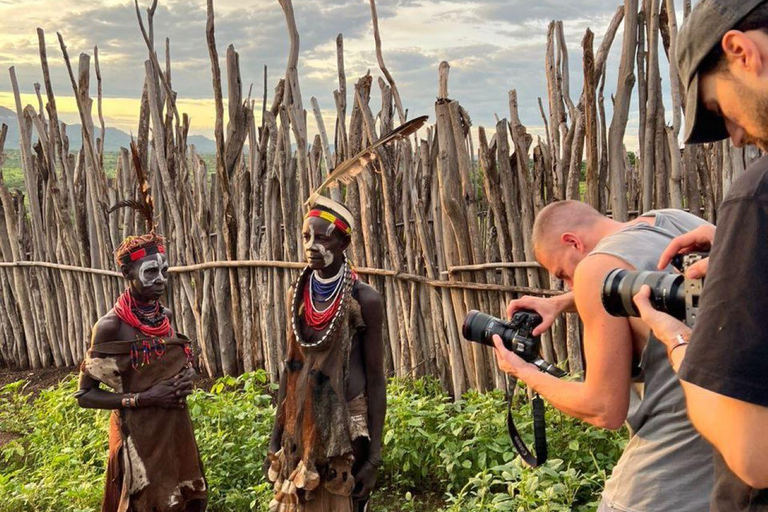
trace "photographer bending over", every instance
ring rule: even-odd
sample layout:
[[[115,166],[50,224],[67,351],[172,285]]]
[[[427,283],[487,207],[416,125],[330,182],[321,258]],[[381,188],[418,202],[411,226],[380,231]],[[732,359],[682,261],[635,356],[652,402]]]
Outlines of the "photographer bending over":
[[[601,293],[603,279],[608,272],[618,267],[633,270],[654,270],[663,250],[673,238],[706,223],[702,219],[681,211],[667,210],[649,212],[629,223],[620,223],[605,217],[586,204],[573,201],[562,201],[550,205],[541,211],[534,225],[533,238],[536,258],[553,275],[567,283],[573,292],[550,299],[526,297],[510,303],[509,314],[522,309],[536,310],[544,319],[533,334],[544,332],[562,311],[578,312],[584,323],[584,346],[587,370],[584,382],[565,382],[546,374],[503,347],[499,338],[495,338],[498,363],[502,370],[523,381],[563,412],[603,428],[618,429],[626,419],[632,432],[632,437],[606,485],[599,511],[665,512],[701,512],[707,510],[713,482],[712,450],[691,425],[687,417],[683,392],[666,359],[665,347],[651,335],[647,326],[639,319],[613,318],[602,308]]]
[[[768,158],[764,157],[753,165],[733,184],[720,209],[717,236],[714,229],[698,230],[675,240],[661,258],[659,265],[664,267],[675,253],[712,248],[711,262],[696,269],[697,277],[707,273],[696,326],[693,331],[682,323],[651,308],[646,288],[634,299],[644,319],[668,348],[673,368],[679,369],[692,423],[720,451],[715,460],[716,479],[712,510],[745,511],[768,510],[768,361],[768,187]],[[678,60],[688,99],[686,106],[686,141],[690,143],[710,142],[730,137],[737,147],[752,143],[768,151],[768,2],[756,0],[703,0],[692,12],[679,37]]]

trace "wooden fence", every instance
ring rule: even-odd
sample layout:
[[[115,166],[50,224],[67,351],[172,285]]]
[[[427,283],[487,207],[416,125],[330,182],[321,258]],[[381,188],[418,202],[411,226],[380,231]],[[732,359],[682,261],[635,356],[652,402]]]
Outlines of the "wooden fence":
[[[450,64],[442,62],[432,125],[411,139],[380,150],[378,160],[352,184],[330,194],[348,204],[360,226],[349,252],[360,273],[385,296],[387,367],[392,375],[435,375],[453,393],[505,385],[489,349],[462,341],[459,329],[469,308],[502,315],[507,301],[523,293],[557,294],[562,286],[534,263],[531,235],[535,214],[552,200],[582,198],[580,187],[586,181],[583,200],[623,221],[633,212],[665,207],[686,207],[716,221],[717,206],[733,180],[758,156],[756,151],[735,149],[728,142],[678,149],[682,102],[679,77],[673,63],[669,77],[660,77],[659,59],[673,54],[677,30],[673,0],[628,0],[617,10],[596,52],[591,30],[583,39],[584,86],[575,104],[570,93],[569,54],[561,21],[550,24],[543,71],[548,79],[547,95],[538,101],[545,135],[535,140],[519,119],[516,91],[508,93],[509,117],[473,133],[469,114],[448,92]],[[213,0],[208,0],[207,36],[216,112],[216,167],[213,173],[186,139],[191,120],[177,109],[167,40],[158,50],[154,35],[155,1],[145,14],[135,6],[148,57],[136,138],[140,157],[150,176],[161,232],[168,238],[173,274],[167,303],[176,314],[177,327],[197,340],[204,370],[213,376],[265,368],[276,378],[288,323],[286,293],[300,267],[302,203],[330,169],[408,118],[401,94],[383,56],[375,0],[370,0],[379,77],[363,76],[348,91],[342,36],[337,37],[338,83],[333,95],[337,115],[328,125],[314,97],[309,111],[304,108],[298,72],[299,38],[291,0],[280,0],[291,43],[286,73],[270,94],[265,80],[260,113],[253,98],[243,93],[238,54],[231,45],[220,60],[215,37]],[[136,194],[131,158],[124,148],[112,178],[103,165],[105,132],[98,50],[81,56],[74,70],[62,35],[57,36],[80,114],[84,146],[70,149],[66,124],[59,122],[42,29],[38,31],[44,85],[35,84],[39,105],[22,106],[14,68],[10,69],[20,129],[25,191],[7,189],[0,177],[0,364],[24,368],[73,365],[82,359],[93,323],[108,310],[124,286],[114,268],[112,252],[123,237],[141,230],[141,220],[130,210],[107,216],[104,206]],[[583,370],[578,318],[567,314],[544,338],[544,357],[567,362],[572,373]],[[605,107],[606,61],[621,24],[624,30],[618,83],[612,96],[614,114],[608,126]],[[631,99],[636,90],[640,105],[639,154],[629,154],[624,145]],[[661,81],[671,82],[673,125],[665,125]],[[228,74],[228,111],[224,111],[222,72]],[[373,85],[381,91],[381,106],[370,105]],[[309,122],[315,122],[318,135],[308,140]],[[90,96],[95,75],[96,99]],[[0,132],[0,155],[6,130]]]

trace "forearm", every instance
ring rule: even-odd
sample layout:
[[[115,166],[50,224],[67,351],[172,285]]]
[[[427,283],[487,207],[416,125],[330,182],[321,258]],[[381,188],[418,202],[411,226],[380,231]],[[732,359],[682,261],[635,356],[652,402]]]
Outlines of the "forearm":
[[[126,394],[110,392],[99,388],[93,388],[77,398],[79,406],[83,408],[90,409],[115,410],[123,408],[123,400],[127,398],[134,398],[139,394]],[[135,405],[141,406],[140,395]]]
[[[686,403],[689,416],[693,425],[722,455],[727,464],[738,477],[752,487],[759,489],[768,488],[768,458],[764,456],[768,451],[768,438],[765,434],[765,426],[768,422],[768,408],[745,402],[716,393],[683,380],[680,381],[686,396]]]
[[[577,310],[575,302],[574,293],[570,291],[555,297],[551,300],[555,300],[558,304],[561,313],[577,313]]]
[[[370,440],[369,455],[369,460],[376,462],[381,460],[381,442],[386,412],[386,381],[383,375],[370,379],[367,386],[368,402],[368,423]]]
[[[626,411],[605,399],[608,395],[604,392],[593,391],[586,382],[565,381],[540,371],[535,366],[527,364],[517,377],[519,378],[556,408],[568,415],[602,428],[615,429],[620,428],[626,418]]]

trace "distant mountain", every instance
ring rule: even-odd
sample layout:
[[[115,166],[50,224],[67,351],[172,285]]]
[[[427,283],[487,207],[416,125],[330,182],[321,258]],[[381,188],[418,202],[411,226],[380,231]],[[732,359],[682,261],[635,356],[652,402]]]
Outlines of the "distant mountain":
[[[16,112],[5,107],[0,106],[0,125],[4,124],[8,125],[8,133],[5,146],[8,149],[19,149],[19,134],[18,121]],[[132,139],[130,134],[115,128],[107,127],[105,135],[105,152],[115,152],[119,151],[121,147],[128,148]],[[188,136],[188,145],[195,144],[198,154],[215,154],[215,142],[207,137],[198,135]],[[78,124],[67,126],[67,132],[70,142],[70,147],[72,151],[76,151],[82,144],[81,126]],[[97,137],[99,132],[99,128],[97,126],[96,131]]]

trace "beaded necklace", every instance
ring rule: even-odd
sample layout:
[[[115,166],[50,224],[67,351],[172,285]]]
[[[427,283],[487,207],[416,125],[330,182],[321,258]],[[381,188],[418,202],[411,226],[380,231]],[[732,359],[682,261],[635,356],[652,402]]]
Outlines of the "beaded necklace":
[[[341,284],[335,298],[329,307],[319,312],[313,305],[311,286],[307,281],[311,279],[311,269],[308,267],[303,271],[296,284],[292,304],[292,327],[298,343],[305,348],[318,348],[326,343],[335,332],[346,309],[357,275],[352,268],[345,256],[344,263],[340,272],[343,276],[338,280]],[[317,332],[325,330],[325,333],[321,339],[315,342],[308,342],[304,340],[298,322],[298,311],[300,302],[299,295],[303,288],[304,319],[308,327]]]
[[[337,298],[342,288],[344,281],[344,276],[345,266],[342,266],[335,277],[328,279],[321,278],[316,270],[310,276],[310,286],[312,293],[312,299],[325,303]],[[314,309],[314,301],[312,301],[312,306]],[[323,312],[317,310],[315,309],[316,312]]]
[[[168,317],[162,314],[162,307],[159,301],[156,301],[154,305],[150,304],[144,304],[134,299],[129,290],[126,290],[118,299],[114,308],[115,312],[120,319],[132,327],[136,328],[145,335],[149,337],[164,337],[173,336],[174,332],[170,324]]]

